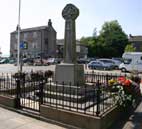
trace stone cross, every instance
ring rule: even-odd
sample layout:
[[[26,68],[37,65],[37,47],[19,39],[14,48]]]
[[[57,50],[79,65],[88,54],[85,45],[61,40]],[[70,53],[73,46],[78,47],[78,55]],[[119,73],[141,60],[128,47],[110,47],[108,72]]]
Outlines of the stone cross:
[[[75,65],[76,61],[76,37],[75,20],[79,15],[79,9],[72,4],[67,4],[63,10],[62,13],[62,15],[65,20],[65,30],[64,45],[64,63],[74,63]]]

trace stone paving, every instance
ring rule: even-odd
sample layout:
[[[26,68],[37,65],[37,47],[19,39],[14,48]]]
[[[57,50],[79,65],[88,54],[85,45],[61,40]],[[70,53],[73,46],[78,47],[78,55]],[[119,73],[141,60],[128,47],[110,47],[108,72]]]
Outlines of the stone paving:
[[[17,113],[13,111],[8,110],[1,107],[0,108],[0,129],[71,129],[71,128],[55,124],[56,123],[50,122],[46,122],[29,117],[22,114]],[[121,121],[118,121],[118,123],[114,125],[111,129],[142,129],[142,101],[135,111],[128,119],[127,121],[124,121],[123,117]]]
[[[12,111],[8,110],[5,109],[0,107],[0,129],[70,129],[68,128],[62,127],[53,123],[54,124],[46,122],[39,120],[37,120],[37,119],[26,116],[23,115]]]
[[[111,129],[142,129],[142,101],[140,104],[131,116],[126,120],[125,118],[121,118],[121,120],[116,123]]]

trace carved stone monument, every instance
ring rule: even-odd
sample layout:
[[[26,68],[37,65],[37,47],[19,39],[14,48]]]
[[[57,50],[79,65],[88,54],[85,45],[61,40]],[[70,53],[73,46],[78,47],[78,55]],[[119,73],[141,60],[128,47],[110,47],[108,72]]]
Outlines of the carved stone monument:
[[[75,20],[79,15],[79,11],[74,5],[70,4],[69,4],[63,9],[62,14],[62,15],[65,20],[65,32],[64,47],[65,45],[64,50],[64,63],[76,63],[76,41],[75,26]]]
[[[67,4],[63,10],[62,13],[62,15],[65,20],[65,29],[64,46],[64,63],[62,64],[56,65],[55,74],[55,82],[56,80],[59,84],[60,83],[64,82],[64,84],[69,84],[71,82],[72,85],[80,85],[84,84],[84,69],[83,65],[80,65],[76,63],[76,35],[75,20],[79,15],[79,9],[73,5],[71,4]]]

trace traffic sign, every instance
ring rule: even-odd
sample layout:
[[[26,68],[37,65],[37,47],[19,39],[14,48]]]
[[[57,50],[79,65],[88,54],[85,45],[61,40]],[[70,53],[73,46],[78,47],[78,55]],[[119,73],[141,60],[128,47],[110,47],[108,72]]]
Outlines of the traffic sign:
[[[21,41],[20,44],[20,48],[23,49],[28,49],[28,43],[24,41]]]

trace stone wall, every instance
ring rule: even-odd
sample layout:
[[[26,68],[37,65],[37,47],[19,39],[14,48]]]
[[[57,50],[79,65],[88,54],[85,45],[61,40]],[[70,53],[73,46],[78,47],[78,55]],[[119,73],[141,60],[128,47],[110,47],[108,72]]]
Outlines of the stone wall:
[[[41,116],[54,120],[62,122],[66,124],[72,125],[80,128],[87,129],[109,129],[112,124],[119,118],[120,112],[118,108],[116,107],[112,108],[112,110],[110,110],[103,115],[104,116],[99,117],[91,116],[92,115],[87,115],[75,112],[63,110],[62,109],[58,109],[44,105],[41,105],[40,110]]]
[[[16,106],[16,99],[11,97],[4,96],[0,95],[0,104],[10,107],[15,108]]]

